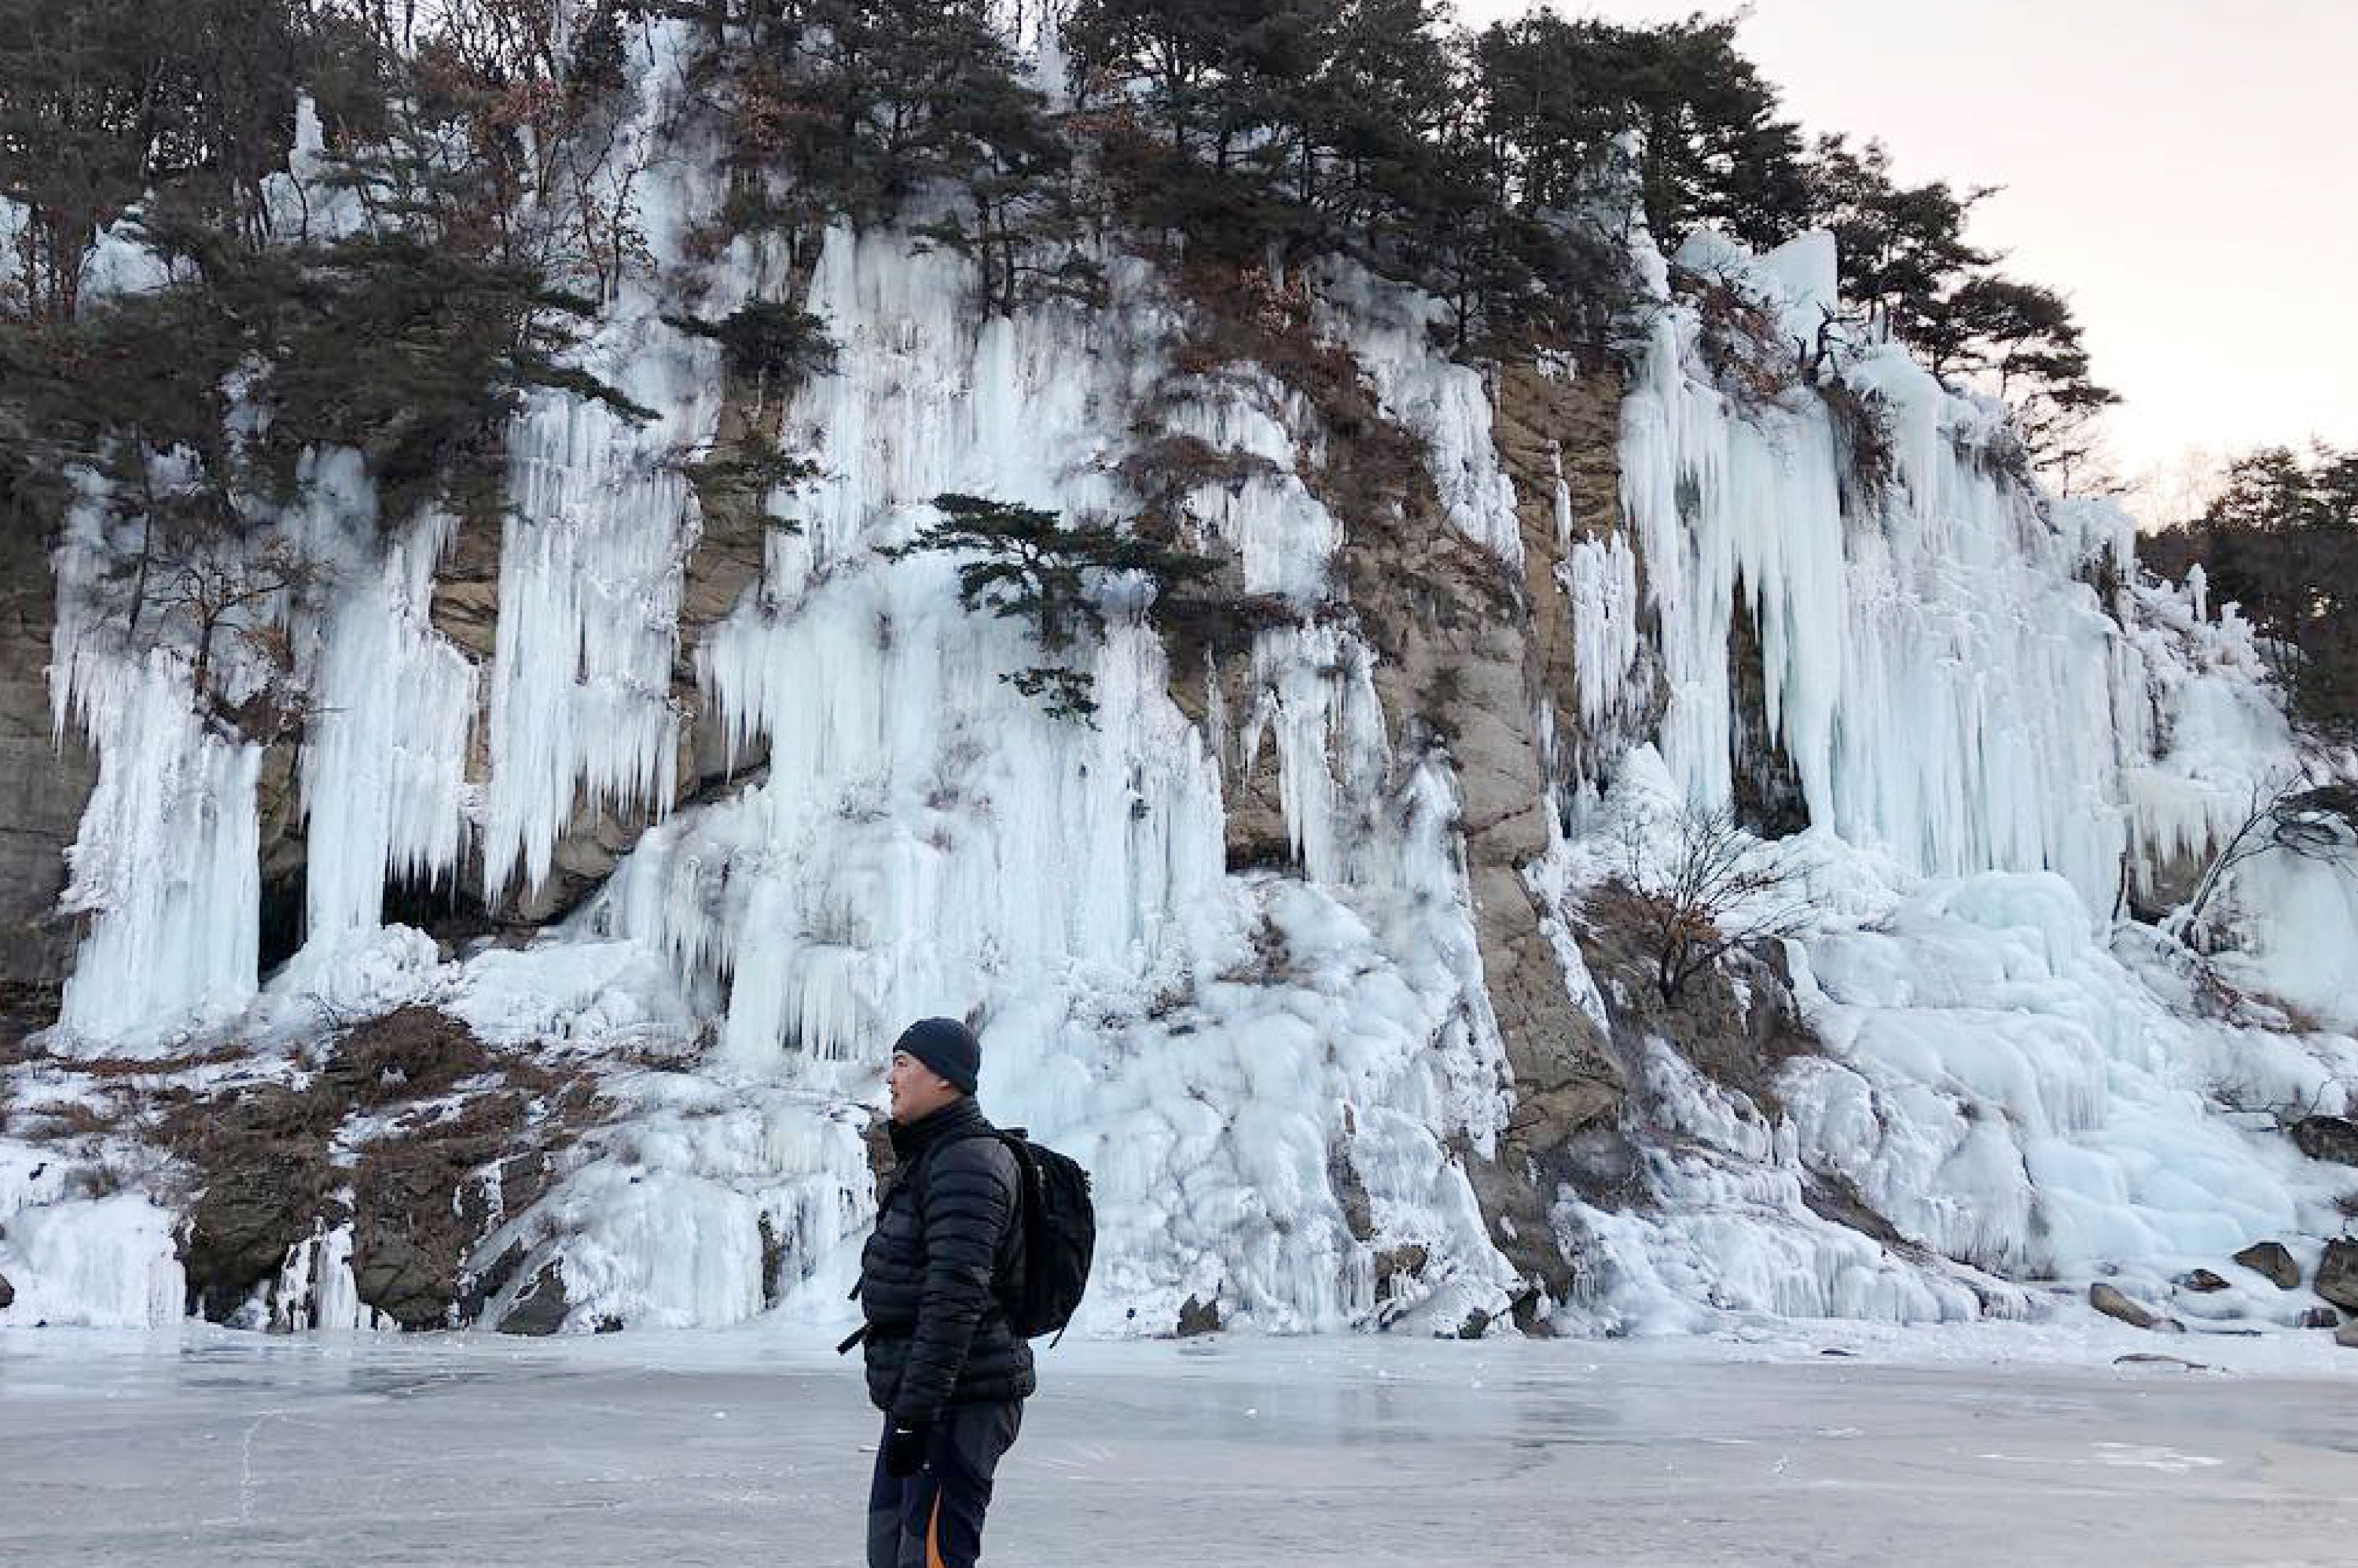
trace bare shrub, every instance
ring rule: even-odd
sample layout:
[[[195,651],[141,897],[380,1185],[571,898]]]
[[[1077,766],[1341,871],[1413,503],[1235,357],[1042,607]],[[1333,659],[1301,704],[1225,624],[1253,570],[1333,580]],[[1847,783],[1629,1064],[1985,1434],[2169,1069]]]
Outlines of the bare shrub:
[[[1588,902],[1592,918],[1633,933],[1652,959],[1654,985],[1665,1004],[1675,1004],[1692,979],[1730,953],[1798,930],[1804,906],[1795,897],[1791,872],[1762,853],[1728,808],[1710,810],[1692,806],[1679,812],[1670,852],[1660,858],[1646,853],[1650,817],[1635,814],[1625,823],[1613,875]]]
[[[68,1100],[25,1107],[26,1115],[33,1120],[31,1136],[40,1141],[57,1141],[113,1131],[124,1119],[122,1108],[113,1104],[102,1106],[81,1100]]]
[[[1790,409],[1792,395],[1802,381],[1801,366],[1770,309],[1730,277],[1681,269],[1673,270],[1672,289],[1693,303],[1699,324],[1698,349],[1717,386],[1744,418],[1757,418],[1768,409]]]
[[[1844,498],[1855,514],[1869,514],[1897,476],[1897,454],[1888,413],[1880,396],[1863,392],[1837,373],[1819,383],[1816,389],[1832,416],[1839,445]]]
[[[81,1058],[58,1058],[54,1064],[59,1070],[89,1077],[105,1079],[172,1076],[209,1066],[226,1065],[242,1059],[243,1048],[231,1043],[205,1050],[172,1056],[149,1058],[126,1056]]]
[[[324,1082],[353,1106],[372,1109],[396,1100],[428,1099],[447,1093],[460,1082],[491,1071],[495,1063],[467,1025],[430,1007],[412,1005],[365,1023],[342,1037],[323,1075]]]
[[[1822,304],[1820,323],[1809,338],[1787,334],[1776,310],[1750,292],[1740,276],[1681,269],[1673,269],[1673,290],[1692,303],[1699,322],[1697,348],[1719,391],[1728,398],[1737,416],[1758,423],[1773,411],[1792,412],[1800,391],[1812,390],[1826,406],[1839,441],[1847,507],[1855,513],[1868,513],[1897,473],[1891,428],[1880,398],[1855,386],[1843,375],[1839,359],[1845,338],[1841,329],[1855,325],[1855,319]]]
[[[2342,784],[2314,784],[2303,769],[2288,766],[2269,772],[2253,784],[2244,816],[2212,858],[2189,902],[2169,917],[2166,929],[2199,950],[2214,950],[2223,935],[2208,921],[2206,911],[2236,868],[2277,850],[2358,876],[2358,786]]]

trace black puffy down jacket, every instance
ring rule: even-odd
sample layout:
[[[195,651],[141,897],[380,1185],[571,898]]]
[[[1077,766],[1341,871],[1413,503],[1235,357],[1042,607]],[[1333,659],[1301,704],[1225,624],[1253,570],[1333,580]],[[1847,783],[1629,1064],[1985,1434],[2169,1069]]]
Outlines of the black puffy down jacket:
[[[867,1327],[864,1346],[867,1383],[871,1401],[903,1423],[930,1422],[945,1406],[1025,1399],[1037,1388],[1032,1347],[1012,1332],[995,1287],[1022,1267],[1021,1176],[1015,1158],[969,1096],[915,1122],[890,1129],[900,1171],[863,1251],[860,1293]]]

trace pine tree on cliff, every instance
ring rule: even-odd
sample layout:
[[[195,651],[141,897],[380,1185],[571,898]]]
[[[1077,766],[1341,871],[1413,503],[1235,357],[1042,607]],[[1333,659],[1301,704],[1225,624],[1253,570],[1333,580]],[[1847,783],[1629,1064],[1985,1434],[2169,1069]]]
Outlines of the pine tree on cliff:
[[[936,100],[939,175],[961,194],[964,201],[920,231],[929,238],[968,257],[978,267],[985,312],[1005,313],[1052,297],[1093,302],[1100,293],[1101,273],[1087,247],[1087,222],[1072,180],[1072,147],[1050,116],[1042,94],[1016,81],[1014,62],[995,33],[978,24],[961,27],[946,43],[960,63]]]
[[[2223,538],[2236,541],[2223,558],[2220,593],[2232,594],[2249,580],[2269,625],[2293,647],[2289,675],[2297,709],[2312,729],[2349,744],[2358,738],[2358,450],[2319,446],[2296,463],[2287,464],[2281,449],[2257,455],[2232,471],[2230,486],[2205,519]],[[2256,514],[2257,524],[2236,531],[2234,521]]]
[[[1216,562],[1099,522],[1068,523],[1053,512],[971,495],[946,493],[934,498],[937,518],[924,524],[911,544],[880,551],[892,560],[924,553],[946,553],[964,557],[957,569],[959,599],[965,609],[1025,622],[1039,649],[1054,661],[1001,676],[1027,697],[1043,700],[1049,716],[1088,722],[1096,709],[1090,676],[1066,662],[1078,644],[1103,636],[1107,619],[1098,601],[1098,589],[1107,577],[1135,573],[1163,594],[1211,572]]]
[[[2309,732],[2345,746],[2358,734],[2358,450],[2316,445],[2304,454],[2284,447],[2260,448],[2229,465],[2221,492],[2199,519],[2140,542],[2140,557],[2179,574],[2195,562],[2205,566],[2214,602],[2235,601],[2281,654],[2281,670],[2297,720]]]
[[[1526,210],[1573,207],[1591,189],[1613,138],[1628,130],[1641,137],[1638,176],[1650,229],[1667,250],[1694,225],[1708,223],[1754,245],[1774,244],[1791,234],[1807,207],[1798,130],[1778,115],[1779,93],[1735,48],[1736,20],[1694,18],[1658,27],[1631,27],[1541,12],[1487,29],[1472,46],[1478,72],[1487,88],[1484,126],[1506,172],[1511,199]]]
[[[79,70],[103,42],[146,70],[143,119],[114,115],[146,139],[135,173],[145,195],[134,235],[170,277],[163,287],[88,302],[74,294],[98,206],[51,227],[84,246],[52,276],[48,248],[19,259],[20,319],[0,322],[0,464],[21,526],[53,527],[73,467],[114,475],[114,503],[146,521],[141,557],[243,527],[255,509],[293,499],[305,450],[345,446],[362,452],[390,524],[428,500],[485,515],[500,506],[502,434],[519,396],[533,386],[571,390],[635,418],[645,412],[564,359],[589,303],[561,291],[498,212],[505,182],[476,160],[454,157],[437,128],[461,124],[488,83],[464,81],[446,58],[428,75],[331,13],[298,13],[281,0],[202,0],[167,27],[151,15],[136,28],[104,0],[66,0],[62,21],[86,27],[85,52],[57,57]],[[265,232],[260,181],[287,160],[297,91],[312,91],[346,143],[331,178],[358,193],[376,222],[332,242]],[[44,61],[50,20],[11,11],[0,44]],[[22,78],[0,89],[9,114],[45,113],[68,101]],[[179,453],[179,480],[158,492],[150,457]],[[231,441],[233,400],[244,414],[243,438]],[[105,97],[86,84],[81,103]]]
[[[1097,275],[1077,254],[1084,227],[1067,179],[1071,152],[1037,92],[1028,88],[985,0],[773,0],[736,32],[716,41],[712,59],[730,75],[735,98],[733,163],[761,220],[806,240],[841,218],[864,227],[910,220],[931,241],[959,251],[977,263],[984,310],[1001,311],[1053,293],[1091,297]],[[773,170],[786,174],[780,197],[765,177]]]
[[[1994,192],[1984,187],[1959,192],[1942,180],[1904,187],[1892,178],[1887,149],[1874,140],[1856,149],[1842,135],[1820,136],[1807,167],[1811,222],[1832,232],[1839,248],[1843,297],[1888,326],[1892,335],[1912,344],[1935,343],[1942,300],[1963,277],[1996,262],[1995,254],[1969,244],[1963,232],[1972,208]]]
[[[164,193],[214,216],[225,226],[257,238],[262,225],[261,182],[283,163],[290,143],[305,48],[305,24],[288,0],[190,0],[167,6],[142,0],[0,0],[0,195],[22,205],[27,220],[16,237],[9,312],[51,321],[70,319],[80,307],[87,259],[99,232],[139,200]]]
[[[1856,150],[1842,136],[1821,137],[1807,170],[1815,221],[1833,232],[1839,248],[1843,296],[1924,356],[1935,374],[1956,384],[1977,386],[2009,402],[2032,463],[2066,487],[2083,477],[2093,451],[2093,417],[2119,399],[2093,380],[2087,351],[2068,299],[2059,292],[1988,271],[1998,258],[1967,241],[1963,233],[1973,208],[1994,191],[1980,187],[1959,192],[1942,181],[1906,186],[1893,179],[1886,149],[1874,141]]]

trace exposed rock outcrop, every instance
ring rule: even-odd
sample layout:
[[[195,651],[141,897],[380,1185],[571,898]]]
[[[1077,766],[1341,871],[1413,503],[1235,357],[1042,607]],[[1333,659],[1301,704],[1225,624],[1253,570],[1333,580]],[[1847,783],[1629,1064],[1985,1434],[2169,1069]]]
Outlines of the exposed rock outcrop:
[[[360,1300],[411,1328],[449,1326],[468,1319],[481,1302],[463,1271],[467,1255],[511,1200],[526,1206],[546,1189],[548,1164],[537,1150],[513,1150],[529,1121],[525,1100],[516,1093],[504,1091],[473,1098],[456,1117],[406,1119],[400,1133],[365,1144],[353,1174],[354,1232],[352,1267]]]
[[[2307,1157],[2322,1162],[2358,1165],[2358,1121],[2333,1116],[2310,1116],[2293,1125],[2291,1135],[2296,1145]]]
[[[2270,1240],[2255,1243],[2235,1253],[2233,1260],[2235,1263],[2266,1276],[2280,1289],[2288,1291],[2298,1288],[2301,1281],[2301,1273],[2299,1264],[2281,1243]]]
[[[2138,1304],[2112,1284],[2099,1281],[2091,1285],[2088,1303],[2097,1311],[2137,1328],[2170,1332],[2183,1332],[2183,1325],[2171,1319],[2154,1313]]]
[[[1182,1338],[1194,1337],[1218,1332],[1224,1323],[1217,1297],[1210,1301],[1201,1301],[1192,1293],[1182,1304],[1179,1310],[1175,1329],[1176,1336]]]
[[[1555,575],[1564,555],[1556,523],[1554,481],[1563,477],[1574,518],[1609,526],[1617,503],[1613,377],[1554,380],[1522,367],[1507,373],[1498,389],[1495,434],[1515,490],[1525,566],[1507,601],[1516,613],[1482,615],[1455,627],[1433,617],[1413,622],[1404,676],[1412,678],[1416,660],[1457,671],[1459,721],[1449,746],[1462,783],[1467,865],[1487,986],[1514,1078],[1515,1107],[1496,1162],[1475,1177],[1500,1250],[1557,1300],[1573,1292],[1574,1269],[1556,1243],[1550,1213],[1562,1185],[1592,1186],[1600,1173],[1618,1169],[1614,1125],[1622,1102],[1622,1084],[1596,1023],[1577,1007],[1524,871],[1548,848],[1547,786],[1563,781],[1566,759],[1550,756],[1541,734],[1542,715],[1553,715],[1548,733],[1564,735],[1574,675],[1569,611]]]
[[[546,1192],[553,1173],[551,1155],[578,1131],[590,1098],[587,1086],[526,1062],[493,1059],[462,1025],[427,1009],[410,1007],[348,1036],[329,1074],[358,1107],[376,1108],[394,1099],[407,1104],[391,1132],[361,1145],[352,1178],[354,1232],[352,1263],[360,1300],[409,1327],[434,1327],[471,1320],[495,1282],[472,1280],[465,1267],[473,1247],[503,1217],[520,1212]]]
[[[440,1327],[471,1321],[498,1281],[478,1281],[467,1272],[468,1253],[502,1216],[521,1211],[547,1189],[555,1156],[594,1114],[586,1080],[490,1052],[461,1023],[428,1008],[409,1007],[362,1025],[344,1036],[307,1087],[255,1084],[182,1105],[164,1124],[164,1141],[189,1170],[195,1191],[181,1253],[192,1309],[217,1322],[233,1317],[279,1271],[298,1242],[349,1222],[353,1228],[350,1262],[360,1302],[408,1327]],[[369,1129],[365,1141],[347,1142],[348,1127]]]
[[[217,1323],[233,1317],[264,1282],[276,1275],[295,1245],[343,1219],[329,1140],[341,1117],[330,1095],[261,1083],[232,1090],[217,1098],[187,1104],[165,1121],[164,1141],[189,1169],[197,1189],[182,1239],[181,1257],[191,1311]]]
[[[2321,1257],[2312,1286],[2317,1295],[2345,1311],[2358,1314],[2358,1240],[2338,1238],[2328,1243]]]
[[[569,1307],[560,1262],[551,1260],[535,1277],[496,1325],[500,1333],[529,1336],[553,1336],[562,1327]]]
[[[12,533],[0,539],[0,798],[9,803],[0,820],[0,983],[55,984],[66,976],[72,957],[74,935],[70,923],[56,918],[57,903],[68,879],[64,852],[72,842],[96,774],[95,762],[70,726],[61,744],[53,732],[47,672],[55,612],[53,576],[38,541]]]

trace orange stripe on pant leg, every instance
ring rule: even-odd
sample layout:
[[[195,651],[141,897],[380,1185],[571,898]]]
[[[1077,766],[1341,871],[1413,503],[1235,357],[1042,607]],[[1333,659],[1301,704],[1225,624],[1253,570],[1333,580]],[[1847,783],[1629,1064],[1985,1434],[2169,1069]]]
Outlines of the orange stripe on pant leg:
[[[937,1481],[936,1495],[927,1527],[925,1568],[948,1568],[940,1552],[938,1534],[944,1490]]]

